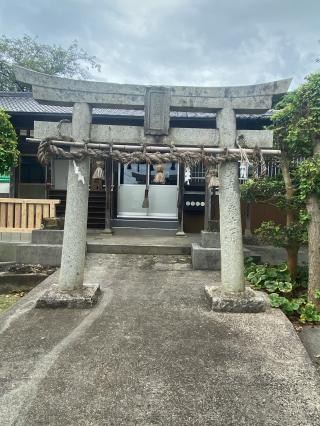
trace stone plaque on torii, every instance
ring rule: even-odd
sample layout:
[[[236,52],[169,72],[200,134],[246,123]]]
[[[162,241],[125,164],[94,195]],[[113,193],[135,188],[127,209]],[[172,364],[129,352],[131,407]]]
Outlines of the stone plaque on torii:
[[[273,95],[286,93],[292,79],[281,80],[258,85],[231,87],[193,87],[171,86],[159,87],[96,82],[75,80],[46,75],[15,66],[14,69],[17,80],[32,85],[33,97],[40,103],[73,107],[72,122],[62,124],[61,133],[78,141],[88,140],[99,143],[125,145],[144,144],[152,149],[152,145],[167,147],[173,143],[176,147],[187,150],[202,146],[212,150],[219,148],[235,149],[236,140],[240,135],[245,138],[247,147],[257,147],[271,149],[273,145],[272,130],[236,130],[236,114],[252,114],[265,112],[271,108]],[[219,311],[256,311],[265,309],[264,299],[257,293],[245,288],[244,265],[240,204],[240,194],[237,161],[227,161],[219,166],[219,190],[221,257],[221,287],[213,287],[205,290],[212,301],[212,308]],[[87,158],[80,161],[70,161],[69,165],[65,224],[59,285],[43,296],[42,304],[58,306],[61,300],[65,305],[76,306],[84,300],[90,305],[96,299],[97,287],[83,287],[83,278],[85,259],[90,162]],[[144,127],[134,126],[92,125],[92,111],[92,107],[145,110],[145,118]],[[217,129],[169,128],[170,110],[176,111],[213,112],[217,114]],[[59,139],[56,123],[35,122],[34,137],[38,139],[55,136]],[[71,151],[78,148],[70,146]]]

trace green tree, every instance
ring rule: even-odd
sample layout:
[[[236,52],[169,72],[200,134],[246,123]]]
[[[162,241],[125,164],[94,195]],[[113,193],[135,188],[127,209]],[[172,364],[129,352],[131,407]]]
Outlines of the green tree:
[[[19,152],[17,149],[17,136],[15,132],[14,128],[10,121],[8,114],[0,109],[0,174],[6,174],[10,173],[12,167],[14,167],[17,163]]]
[[[308,262],[309,266],[308,289],[308,297],[320,310],[320,302],[316,295],[320,288],[320,71],[307,77],[306,82],[297,90],[287,113],[289,117],[287,132],[287,137],[288,143],[296,150],[303,150],[307,158],[299,165],[297,173],[299,183],[300,199],[306,203],[308,213],[310,219],[308,225]]]
[[[286,225],[282,226],[271,221],[265,222],[255,231],[261,240],[286,249],[287,253],[288,269],[292,279],[296,279],[298,264],[298,254],[300,246],[307,241],[305,203],[300,199],[298,191],[298,185],[296,173],[297,167],[296,158],[302,155],[307,155],[309,152],[306,148],[293,143],[288,137],[288,128],[291,118],[290,113],[292,103],[296,95],[295,92],[290,92],[276,105],[276,109],[271,118],[273,124],[269,127],[274,131],[274,145],[281,150],[280,163],[281,175],[276,178],[262,178],[248,182],[242,186],[242,195],[245,200],[253,202],[263,202],[281,209],[286,215]]]
[[[13,63],[33,70],[51,75],[70,77],[74,77],[82,79],[88,78],[90,69],[94,69],[100,71],[100,66],[96,61],[95,57],[89,55],[86,51],[79,47],[75,40],[69,47],[65,48],[59,46],[42,43],[36,38],[25,35],[20,38],[9,38],[4,35],[0,37],[0,90],[5,91],[21,91],[30,90],[30,86],[17,82],[13,73],[12,68]]]
[[[282,150],[281,159],[282,180],[276,189],[274,181],[257,182],[252,184],[250,196],[249,182],[243,189],[244,197],[259,201],[271,202],[286,211],[287,220],[284,228],[272,223],[262,224],[257,233],[277,245],[286,246],[288,253],[288,265],[292,278],[296,273],[298,249],[305,238],[304,226],[308,228],[309,264],[308,297],[320,310],[319,299],[315,296],[320,288],[320,210],[319,206],[320,192],[320,73],[315,73],[306,78],[307,82],[295,91],[287,94],[277,106],[278,110],[272,116],[275,143]],[[307,158],[299,164],[294,160],[300,157]]]
[[[289,178],[290,186],[284,182],[283,173],[275,178],[266,177],[258,179],[250,179],[241,186],[241,194],[243,199],[247,202],[262,202],[279,208],[286,213],[286,223],[284,226],[277,224],[272,221],[263,222],[255,232],[260,240],[278,247],[285,247],[287,254],[288,270],[292,279],[296,279],[298,267],[298,251],[302,244],[306,243],[307,239],[306,216],[304,206],[297,196],[296,189],[296,182],[292,179],[292,175],[294,168],[291,169],[287,179]],[[281,168],[285,173],[286,164],[281,160]]]

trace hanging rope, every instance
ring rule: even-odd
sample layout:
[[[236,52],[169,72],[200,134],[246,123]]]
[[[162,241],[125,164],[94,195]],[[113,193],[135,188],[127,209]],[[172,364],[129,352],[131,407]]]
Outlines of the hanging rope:
[[[115,161],[126,164],[135,163],[159,164],[163,163],[176,162],[192,167],[202,161],[207,166],[216,166],[228,161],[238,161],[240,157],[239,153],[230,153],[226,148],[223,153],[216,156],[205,153],[203,149],[201,152],[179,151],[175,151],[173,146],[168,153],[154,152],[150,153],[143,149],[142,151],[124,152],[117,150],[107,150],[93,149],[89,147],[84,148],[80,148],[76,151],[72,152],[66,150],[52,143],[55,137],[45,137],[40,143],[38,149],[38,158],[41,164],[45,165],[49,163],[50,159],[57,157],[72,160],[81,160],[88,158],[98,160],[103,160],[111,158]],[[62,136],[60,141],[65,141],[72,142],[69,137]],[[85,141],[87,144],[91,141]]]
[[[166,153],[156,152],[147,152],[147,144],[142,144],[141,151],[127,152],[118,150],[114,150],[111,143],[108,150],[91,148],[87,145],[91,140],[84,140],[85,147],[71,152],[54,144],[57,139],[56,137],[46,137],[40,143],[38,149],[38,158],[41,164],[45,165],[49,163],[50,159],[56,157],[75,161],[89,158],[98,161],[110,159],[125,164],[137,163],[158,164],[174,162],[182,164],[190,168],[201,162],[208,170],[207,174],[210,175],[211,185],[217,180],[217,166],[229,161],[242,161],[250,164],[247,154],[244,149],[240,146],[240,142],[245,142],[244,136],[240,135],[236,141],[236,145],[239,147],[240,153],[230,153],[226,147],[223,153],[216,155],[206,153],[203,145],[200,152],[180,151],[175,150],[174,143],[171,142],[170,151]],[[266,164],[260,149],[256,147],[252,155],[253,161],[253,177],[259,177],[259,165],[261,165],[261,175],[266,174]],[[75,142],[73,138],[62,134],[62,124],[70,121],[68,120],[61,120],[57,126],[59,140],[63,142]]]
[[[252,174],[255,179],[266,175],[267,171],[267,169],[265,161],[262,153],[260,149],[256,147],[254,148],[253,159],[253,169]],[[259,167],[260,165],[260,169],[259,171]]]

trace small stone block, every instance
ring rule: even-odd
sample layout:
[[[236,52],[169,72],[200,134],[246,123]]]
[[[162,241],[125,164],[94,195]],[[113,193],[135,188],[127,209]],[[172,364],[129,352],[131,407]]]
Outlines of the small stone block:
[[[205,293],[211,304],[211,310],[218,312],[243,313],[252,313],[265,312],[267,304],[266,296],[261,292],[255,291],[248,287],[246,288],[244,292],[234,293],[236,292],[227,292],[223,291],[222,287],[211,287],[205,286]]]
[[[191,243],[191,250],[192,266],[194,270],[221,270],[221,252],[220,248],[206,248],[201,246],[197,243]]]
[[[59,290],[58,286],[55,284],[50,287],[36,302],[36,308],[91,308],[96,304],[101,293],[99,285],[82,286],[83,288],[68,292]]]
[[[145,103],[145,115],[144,130],[146,135],[168,135],[169,131],[170,111],[170,88],[165,87],[156,86],[146,88]]]
[[[220,248],[220,233],[218,232],[201,231],[201,246],[205,248]]]

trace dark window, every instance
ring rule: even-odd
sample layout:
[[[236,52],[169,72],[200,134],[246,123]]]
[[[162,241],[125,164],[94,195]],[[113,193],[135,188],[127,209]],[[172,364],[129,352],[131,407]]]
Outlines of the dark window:
[[[132,163],[134,164],[126,165],[121,165],[120,184],[146,184],[146,174],[147,166],[145,163],[139,164]]]
[[[45,183],[45,169],[38,161],[37,157],[29,156],[22,156],[20,164],[20,183]]]

